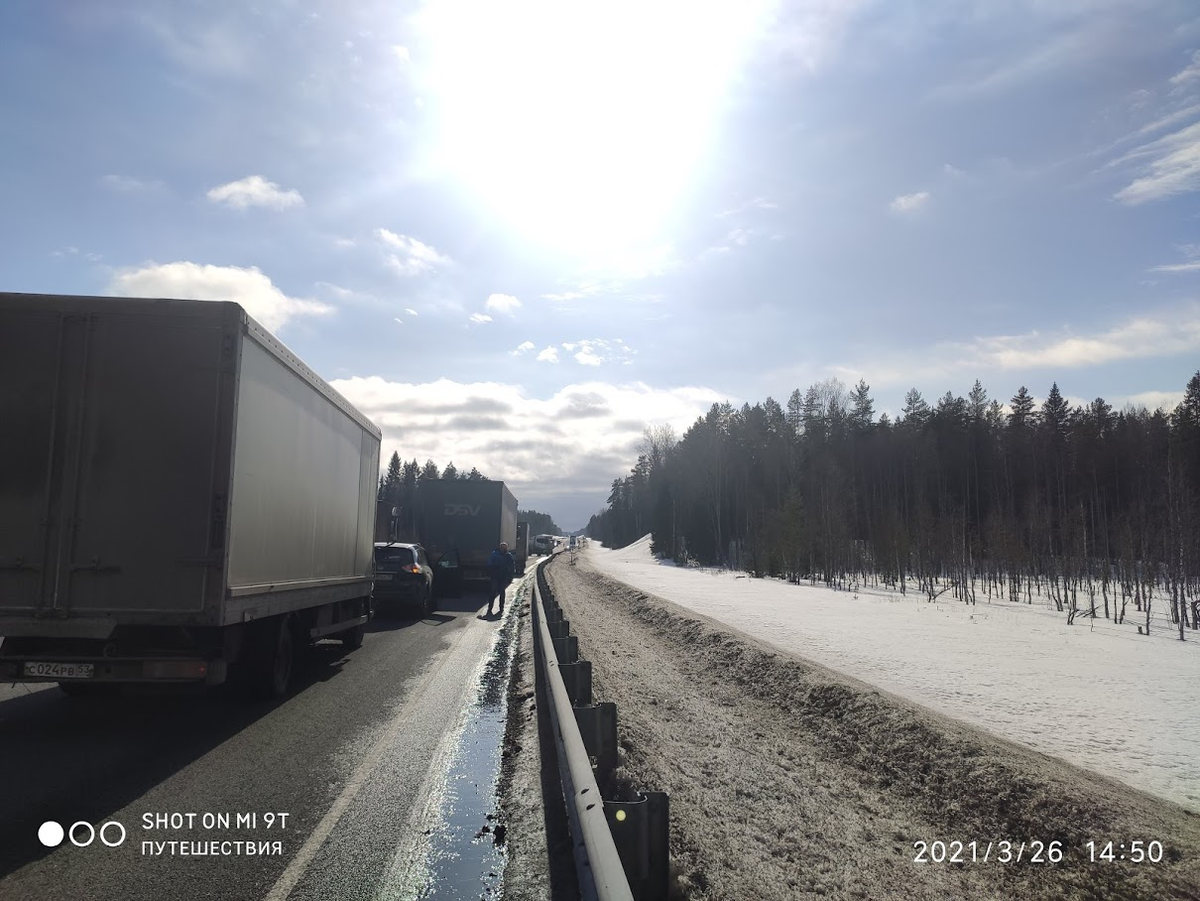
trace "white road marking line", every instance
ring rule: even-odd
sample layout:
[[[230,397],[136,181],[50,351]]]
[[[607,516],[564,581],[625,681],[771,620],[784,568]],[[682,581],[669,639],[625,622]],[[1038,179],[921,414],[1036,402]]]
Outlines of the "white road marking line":
[[[447,664],[454,656],[456,645],[443,651],[442,658],[410,694],[408,699],[393,719],[391,724],[356,769],[335,801],[267,895],[264,901],[284,901],[289,896],[347,808],[357,795],[401,730],[410,726],[410,712],[428,691]]]

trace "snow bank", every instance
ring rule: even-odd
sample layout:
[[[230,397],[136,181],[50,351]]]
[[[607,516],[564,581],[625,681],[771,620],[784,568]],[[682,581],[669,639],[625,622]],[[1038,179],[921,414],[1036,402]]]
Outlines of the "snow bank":
[[[1121,626],[1081,618],[1067,627],[1064,615],[1044,606],[981,600],[975,607],[944,599],[931,604],[913,594],[870,590],[853,593],[748,577],[724,571],[686,568],[652,558],[648,537],[615,552],[591,546],[584,551],[597,567],[623,582],[735,627],[759,639],[996,734],[1200,812],[1200,640],[1182,642],[1169,631],[1138,636],[1135,621]]]

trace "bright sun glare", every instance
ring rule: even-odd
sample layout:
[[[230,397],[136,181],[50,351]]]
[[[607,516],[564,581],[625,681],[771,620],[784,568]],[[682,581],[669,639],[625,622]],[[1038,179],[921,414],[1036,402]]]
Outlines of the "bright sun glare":
[[[626,254],[633,248],[660,242],[667,216],[685,195],[710,144],[731,83],[767,13],[768,0],[617,0],[588,4],[566,0],[436,0],[426,9],[426,103],[436,123],[435,164],[463,183],[503,221],[549,249],[583,258]]]

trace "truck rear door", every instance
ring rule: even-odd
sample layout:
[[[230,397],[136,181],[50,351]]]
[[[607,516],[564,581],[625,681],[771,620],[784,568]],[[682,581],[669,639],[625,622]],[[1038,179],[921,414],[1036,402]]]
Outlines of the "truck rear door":
[[[0,613],[66,616],[201,612],[209,570],[207,558],[213,524],[225,514],[213,492],[218,447],[220,379],[231,353],[217,304],[209,316],[177,318],[127,312],[115,298],[108,308],[76,298],[77,306],[59,304],[7,306],[0,297],[0,372],[5,386],[0,398],[0,571]]]

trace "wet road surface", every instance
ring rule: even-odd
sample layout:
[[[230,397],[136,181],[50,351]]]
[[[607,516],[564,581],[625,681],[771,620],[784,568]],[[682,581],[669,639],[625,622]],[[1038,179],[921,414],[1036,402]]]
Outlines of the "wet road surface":
[[[16,901],[51,898],[92,899],[353,899],[446,897],[478,898],[496,890],[504,860],[484,828],[499,759],[497,729],[503,733],[503,679],[510,651],[505,622],[484,616],[485,596],[442,600],[438,613],[426,620],[375,620],[361,649],[345,655],[337,643],[320,644],[302,665],[292,694],[284,701],[250,703],[218,695],[140,692],[116,698],[67,699],[56,687],[0,686],[0,897]],[[82,849],[67,840],[53,849],[39,842],[38,827],[45,822],[94,824],[114,844],[122,826],[128,837],[117,847],[106,847],[98,837]],[[85,843],[89,827],[82,825],[72,835]],[[195,856],[196,847],[225,853]]]

